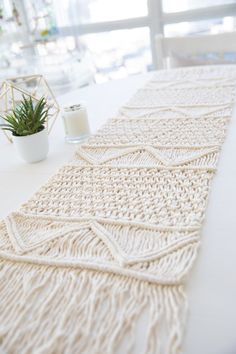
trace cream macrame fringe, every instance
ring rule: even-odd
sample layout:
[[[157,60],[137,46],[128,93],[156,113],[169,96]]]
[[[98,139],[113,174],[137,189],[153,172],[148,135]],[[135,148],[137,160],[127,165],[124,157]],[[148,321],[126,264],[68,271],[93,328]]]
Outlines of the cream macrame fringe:
[[[73,160],[60,169],[20,210],[12,213],[0,223],[0,354],[127,354],[181,354],[187,303],[184,288],[185,281],[196,258],[200,242],[200,231],[205,215],[211,183],[216,170],[220,151],[231,116],[235,93],[236,70],[234,66],[215,66],[161,71],[122,108],[117,116],[113,118],[83,145],[78,148]]]
[[[174,353],[179,352],[182,335],[181,329],[185,315],[185,300],[182,286],[158,286],[126,277],[110,274],[78,269],[76,270],[26,264],[3,262],[0,263],[1,269],[1,278],[0,289],[1,293],[0,310],[0,333],[2,340],[2,351],[8,353],[102,353],[113,353],[120,349],[122,354],[122,347],[124,339],[128,339],[125,352],[132,353],[135,347],[135,334],[140,320],[148,323],[146,333],[141,332],[145,345],[143,349],[145,353]],[[159,331],[164,326],[168,334],[167,338],[161,337]],[[147,313],[147,319],[140,317],[145,309]]]

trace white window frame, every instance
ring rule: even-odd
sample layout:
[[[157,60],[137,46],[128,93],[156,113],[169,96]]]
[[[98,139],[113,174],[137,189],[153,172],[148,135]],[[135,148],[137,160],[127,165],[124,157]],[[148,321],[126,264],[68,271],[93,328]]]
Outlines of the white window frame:
[[[147,0],[148,12],[147,16],[115,21],[110,21],[73,26],[63,27],[59,28],[59,32],[55,37],[72,36],[70,35],[77,36],[94,33],[107,32],[117,30],[133,29],[143,27],[149,28],[150,34],[150,42],[152,57],[152,62],[154,70],[157,66],[157,55],[155,47],[155,38],[156,34],[163,34],[165,25],[183,22],[189,22],[212,19],[222,18],[228,16],[236,16],[236,3],[220,5],[172,13],[164,13],[162,9],[162,0]],[[25,11],[24,1],[20,0],[15,1],[23,13],[23,19],[27,22],[27,15]],[[25,24],[25,28],[29,29],[27,23]]]

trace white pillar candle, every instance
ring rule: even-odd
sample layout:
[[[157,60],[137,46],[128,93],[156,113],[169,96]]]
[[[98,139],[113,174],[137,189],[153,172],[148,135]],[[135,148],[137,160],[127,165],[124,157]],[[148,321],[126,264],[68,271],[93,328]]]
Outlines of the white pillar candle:
[[[89,124],[88,119],[86,107],[82,104],[76,104],[78,105],[67,106],[69,107],[64,107],[62,115],[64,123],[65,130],[66,136],[65,138],[67,142],[70,142],[75,143],[80,142],[84,140],[89,136],[90,132]]]

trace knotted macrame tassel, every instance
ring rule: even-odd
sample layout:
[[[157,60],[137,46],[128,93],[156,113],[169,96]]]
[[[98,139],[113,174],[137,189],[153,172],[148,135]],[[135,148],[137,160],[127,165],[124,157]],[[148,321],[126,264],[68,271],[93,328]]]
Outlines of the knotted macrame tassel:
[[[16,262],[4,262],[0,263],[1,270],[0,287],[0,347],[4,354],[17,353],[58,354],[62,353],[99,354],[129,353],[162,354],[180,353],[180,347],[182,339],[182,328],[186,310],[186,302],[182,286],[175,285],[169,286],[161,286],[109,273],[85,270],[56,268],[49,266],[41,266],[25,263],[20,265]],[[142,343],[134,339],[139,333]]]

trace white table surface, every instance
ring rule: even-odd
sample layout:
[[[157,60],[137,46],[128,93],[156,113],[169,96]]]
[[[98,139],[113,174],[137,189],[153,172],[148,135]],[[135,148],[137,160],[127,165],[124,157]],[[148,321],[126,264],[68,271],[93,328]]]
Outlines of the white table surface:
[[[184,349],[184,354],[236,354],[236,111],[230,125],[226,141],[223,147],[218,167],[218,172],[214,179],[205,222],[202,232],[202,245],[197,262],[189,277],[187,289],[189,301],[189,313],[185,336]],[[50,152],[46,160],[36,164],[26,164],[19,159],[12,144],[8,143],[0,133],[0,217],[2,218],[12,211],[16,209],[25,201],[52,175],[56,172],[59,167],[72,157],[76,146],[64,143],[64,133],[61,118],[59,117],[50,136]],[[99,85],[95,85],[71,92],[58,98],[59,104],[64,105],[76,103],[81,100],[86,102],[92,133],[110,117],[116,114],[118,108],[122,105],[149,79],[151,74],[146,74],[132,77]]]

